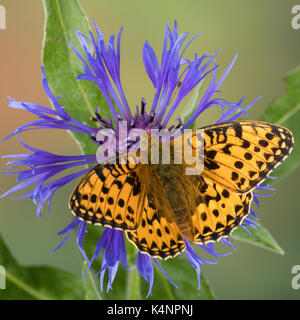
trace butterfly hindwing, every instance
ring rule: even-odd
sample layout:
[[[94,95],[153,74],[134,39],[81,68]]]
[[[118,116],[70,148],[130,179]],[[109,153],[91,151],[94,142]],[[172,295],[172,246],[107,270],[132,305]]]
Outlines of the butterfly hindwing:
[[[107,164],[96,166],[84,176],[70,197],[69,205],[74,215],[83,221],[97,225],[102,225],[124,230],[132,230],[136,229],[140,221],[145,199],[144,185],[139,178],[140,166],[125,164]]]
[[[200,243],[207,243],[213,241],[217,241],[222,237],[228,236],[237,226],[241,224],[244,218],[248,215],[252,199],[252,193],[237,194],[211,181],[205,177],[200,177],[199,182],[197,187],[199,192],[198,194],[197,205],[196,209],[191,218],[192,222],[194,239],[193,242]]]
[[[204,128],[204,169],[202,175],[234,192],[243,193],[251,191],[267,177],[269,173],[287,157],[291,151],[293,144],[293,137],[290,131],[284,127],[263,122],[262,121],[242,121],[230,122],[207,127]]]
[[[134,231],[127,231],[126,233],[128,240],[136,246],[138,250],[151,256],[157,258],[166,259],[174,257],[185,250],[185,244],[180,231],[175,222],[168,219],[157,209],[152,204],[148,197],[147,197],[140,226]]]

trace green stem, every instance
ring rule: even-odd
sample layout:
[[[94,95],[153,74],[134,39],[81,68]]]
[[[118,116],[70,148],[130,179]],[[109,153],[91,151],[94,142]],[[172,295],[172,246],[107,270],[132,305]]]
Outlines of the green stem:
[[[139,285],[140,281],[140,276],[137,270],[138,269],[135,269],[130,271],[127,279],[127,295],[126,293],[127,300],[140,300],[141,298]]]
[[[102,300],[102,298],[96,285],[94,275],[92,271],[93,270],[89,270],[86,275],[84,279],[82,281],[86,291],[85,300]],[[82,276],[85,273],[88,267],[88,265],[86,261],[84,261],[83,264]]]

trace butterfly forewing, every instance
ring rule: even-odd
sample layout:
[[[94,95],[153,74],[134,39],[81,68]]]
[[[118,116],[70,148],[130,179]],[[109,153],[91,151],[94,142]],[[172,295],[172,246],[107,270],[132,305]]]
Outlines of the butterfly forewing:
[[[107,165],[98,165],[85,175],[72,194],[70,198],[69,205],[74,215],[85,222],[112,227],[117,229],[128,230],[135,230],[139,224],[144,206],[145,196],[145,189],[146,185],[140,180],[139,174],[140,170],[139,166],[120,165],[105,164]]]
[[[258,121],[239,121],[235,122],[230,122],[204,128],[204,138],[205,142],[204,157],[204,166],[203,175],[218,184],[224,186],[233,192],[244,193],[251,191],[261,183],[276,166],[280,164],[289,154],[293,146],[293,136],[289,130],[280,126]]]

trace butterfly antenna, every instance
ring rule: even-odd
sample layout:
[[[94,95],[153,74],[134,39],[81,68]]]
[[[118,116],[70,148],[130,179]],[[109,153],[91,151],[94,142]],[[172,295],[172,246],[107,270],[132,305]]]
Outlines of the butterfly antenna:
[[[144,98],[142,98],[141,101],[141,115],[144,115],[145,114],[146,102]]]

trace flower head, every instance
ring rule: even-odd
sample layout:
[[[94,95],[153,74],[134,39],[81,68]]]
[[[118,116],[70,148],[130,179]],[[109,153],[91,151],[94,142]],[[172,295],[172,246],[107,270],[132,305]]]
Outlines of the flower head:
[[[122,27],[116,39],[113,34],[107,43],[104,41],[103,34],[95,23],[96,34],[84,35],[76,30],[77,36],[84,53],[83,55],[70,42],[71,46],[83,64],[83,72],[77,78],[95,82],[105,98],[111,114],[111,119],[104,119],[101,115],[101,108],[97,108],[92,120],[98,124],[97,128],[83,123],[70,116],[50,89],[43,68],[42,73],[43,88],[54,106],[54,110],[35,103],[17,101],[10,98],[9,107],[24,110],[37,116],[37,120],[21,126],[5,139],[32,129],[60,129],[83,133],[91,138],[91,143],[102,145],[105,140],[99,141],[98,136],[111,130],[119,142],[122,138],[118,134],[121,122],[126,121],[128,136],[133,129],[143,129],[147,131],[153,129],[186,130],[205,111],[214,106],[220,107],[221,116],[215,123],[236,120],[256,102],[242,108],[243,98],[236,103],[230,102],[218,97],[222,83],[230,71],[237,57],[236,56],[222,75],[217,77],[218,66],[215,61],[218,52],[212,55],[204,54],[199,57],[196,53],[191,61],[184,57],[186,50],[197,36],[186,43],[188,33],[179,34],[176,22],[172,29],[166,24],[160,63],[151,44],[146,41],[143,48],[143,60],[145,69],[154,87],[154,98],[149,104],[143,98],[140,105],[134,112],[127,102],[120,79],[120,54]],[[12,159],[5,174],[17,175],[18,184],[1,196],[3,197],[29,187],[31,191],[15,198],[31,198],[37,206],[37,216],[41,216],[44,203],[48,203],[48,212],[54,193],[65,185],[87,173],[91,168],[80,168],[76,173],[66,174],[67,169],[97,164],[96,154],[87,155],[67,156],[58,155],[29,146],[20,139],[20,143],[31,153],[8,155],[4,157]],[[85,252],[82,242],[87,232],[86,223],[75,218],[59,235],[65,234],[65,238],[55,251],[63,245],[73,230],[77,229],[77,244],[90,269],[94,259],[102,257],[102,264],[99,271],[102,290],[106,270],[108,270],[107,292],[112,286],[121,261],[123,268],[128,269],[124,236],[124,232],[120,230],[105,228],[98,242],[93,256],[89,258]],[[199,102],[185,123],[179,117],[176,124],[170,122],[180,103],[202,82],[210,77],[209,83]],[[194,247],[185,239],[185,255],[196,272],[200,288],[200,268],[206,263],[215,263],[200,257],[196,251],[203,250],[217,261],[219,257],[211,243]],[[136,259],[137,270],[149,284],[148,296],[150,296],[154,280],[154,263],[173,285],[177,286],[165,273],[156,259],[138,251]],[[244,228],[256,226],[256,214],[251,209],[250,214],[251,218],[246,218],[242,224]],[[233,248],[229,240],[223,237],[222,242],[226,245]],[[270,189],[264,184],[257,189]],[[121,143],[110,147],[123,148]],[[56,176],[61,173],[66,173],[61,177]],[[257,196],[253,199],[258,203]],[[18,169],[24,167],[28,169]]]

